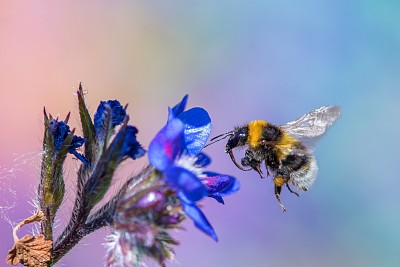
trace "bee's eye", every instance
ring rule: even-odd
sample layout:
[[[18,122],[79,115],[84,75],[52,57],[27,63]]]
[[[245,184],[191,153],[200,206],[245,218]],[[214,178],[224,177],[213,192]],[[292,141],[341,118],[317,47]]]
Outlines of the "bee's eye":
[[[231,136],[226,145],[227,151],[228,151],[236,147],[245,145],[247,137],[247,128],[243,128],[245,127],[239,129]]]
[[[246,129],[241,129],[238,134],[239,138],[246,138],[247,134],[245,130]]]

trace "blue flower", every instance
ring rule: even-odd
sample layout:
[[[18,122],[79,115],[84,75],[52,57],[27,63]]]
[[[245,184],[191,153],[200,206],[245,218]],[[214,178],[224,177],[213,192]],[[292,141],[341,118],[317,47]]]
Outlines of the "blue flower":
[[[94,116],[94,127],[96,132],[96,136],[99,141],[103,141],[106,136],[111,131],[118,125],[122,123],[126,116],[126,112],[124,108],[118,100],[109,100],[107,101],[101,101],[98,107]],[[109,109],[111,112],[109,119],[110,121],[110,125],[107,125],[106,117],[108,112]],[[110,129],[105,129],[106,126]]]
[[[138,132],[137,128],[133,126],[128,125],[120,130],[116,136],[114,141],[113,143],[117,144],[119,141],[119,139],[123,138],[122,145],[119,150],[119,154],[121,158],[127,156],[133,159],[136,159],[143,156],[144,155],[146,151],[145,151],[137,140],[136,135]]]
[[[73,154],[75,157],[82,161],[85,165],[90,166],[92,166],[91,165],[87,158],[82,154],[76,151],[76,149],[82,146],[87,139],[74,135],[72,139],[71,143],[69,147],[69,153]]]
[[[71,132],[70,128],[67,123],[63,121],[59,121],[55,119],[52,119],[49,124],[49,128],[50,130],[53,135],[54,141],[54,151],[56,155],[59,151],[60,151],[65,140]],[[80,147],[85,143],[86,139],[78,136],[74,135],[69,145],[68,150],[69,153],[74,155],[86,165],[90,167],[90,163],[83,155],[76,151],[76,149]]]
[[[126,110],[120,103],[118,100],[109,100],[107,101],[101,101],[94,115],[94,127],[98,144],[102,145],[107,137],[109,137],[113,132],[116,126],[121,124],[127,117]],[[126,156],[136,159],[144,155],[146,151],[141,146],[135,137],[138,132],[136,127],[127,125],[129,126],[123,127],[117,134],[113,143],[112,149],[119,153],[118,157],[122,160]],[[121,141],[123,142],[117,146],[117,145]]]
[[[217,173],[203,172],[202,168],[206,166],[211,162],[210,158],[201,152],[211,132],[211,120],[206,110],[198,107],[184,111],[187,100],[187,95],[182,100],[182,101],[172,108],[169,108],[168,122],[158,133],[149,145],[148,157],[151,165],[161,172],[167,183],[175,190],[186,215],[192,219],[197,227],[215,240],[218,240],[214,230],[203,213],[197,205],[196,202],[207,196],[214,198],[219,202],[223,203],[222,197],[233,193],[240,189],[239,182],[233,177],[226,175],[221,175]]]

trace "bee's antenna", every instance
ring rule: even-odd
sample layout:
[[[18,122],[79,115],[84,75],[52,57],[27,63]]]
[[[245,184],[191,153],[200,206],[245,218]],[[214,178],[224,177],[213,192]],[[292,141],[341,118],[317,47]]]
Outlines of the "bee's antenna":
[[[210,138],[210,143],[204,146],[206,147],[210,145],[220,141],[228,137],[233,135],[233,131],[229,131],[231,132],[224,133],[212,138],[211,140]],[[223,138],[220,138],[221,137]],[[221,139],[218,139],[219,138]]]
[[[227,137],[228,136],[232,135],[233,133],[233,131],[229,131],[229,132],[221,134],[212,138],[210,141],[211,142],[216,139],[222,136],[226,136],[220,139],[221,140]]]

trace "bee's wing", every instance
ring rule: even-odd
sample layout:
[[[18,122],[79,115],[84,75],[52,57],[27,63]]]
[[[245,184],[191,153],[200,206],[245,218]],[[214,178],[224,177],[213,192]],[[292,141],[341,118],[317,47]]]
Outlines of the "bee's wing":
[[[312,146],[314,140],[318,137],[324,134],[329,127],[336,121],[340,114],[340,108],[337,106],[326,106],[317,109],[309,113],[304,115],[296,120],[288,123],[284,125],[280,126],[286,133],[301,142],[303,142],[309,146]]]

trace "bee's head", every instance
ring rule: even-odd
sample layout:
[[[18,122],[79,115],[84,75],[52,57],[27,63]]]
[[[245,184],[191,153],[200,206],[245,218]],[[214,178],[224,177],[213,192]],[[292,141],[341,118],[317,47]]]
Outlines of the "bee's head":
[[[228,137],[229,137],[228,141],[225,148],[225,152],[229,154],[234,164],[240,169],[244,171],[252,170],[250,169],[245,169],[237,162],[233,153],[232,149],[238,147],[243,146],[246,144],[248,137],[248,129],[247,125],[242,127],[238,127],[236,128],[232,131],[219,135],[211,139],[209,144],[205,145],[208,146],[216,142],[218,142]]]
[[[232,131],[219,135],[211,139],[209,145],[208,143],[205,147],[220,141],[224,139],[229,137],[227,144],[226,142],[225,151],[227,153],[231,153],[232,149],[238,147],[243,146],[246,144],[248,136],[248,129],[247,125],[242,127],[238,127],[236,128]]]
[[[225,152],[228,153],[234,148],[238,147],[243,146],[246,144],[248,136],[248,127],[247,126],[243,127],[235,128],[233,132],[232,131],[229,139],[226,145]]]

